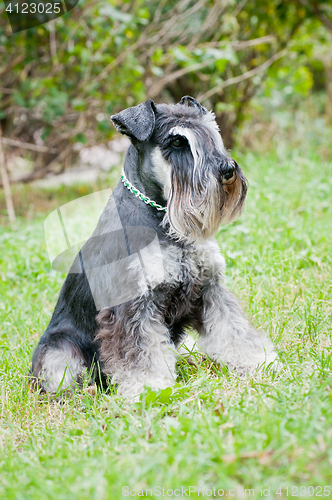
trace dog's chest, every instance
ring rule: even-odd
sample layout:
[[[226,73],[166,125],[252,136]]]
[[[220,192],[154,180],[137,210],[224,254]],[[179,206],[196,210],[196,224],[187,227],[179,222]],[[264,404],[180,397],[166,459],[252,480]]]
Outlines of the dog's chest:
[[[163,267],[163,284],[175,289],[180,289],[182,293],[188,296],[192,293],[196,295],[200,289],[211,281],[222,279],[225,266],[225,262],[218,245],[215,240],[209,240],[200,244],[193,244],[181,246],[169,244],[161,245],[161,251]]]
[[[224,266],[224,260],[220,253],[219,248],[215,240],[209,240],[202,244],[190,245],[165,244],[161,243],[160,247],[162,259],[162,274],[163,278],[153,290],[152,297],[155,304],[174,334],[175,336],[177,325],[181,327],[189,322],[192,324],[195,319],[199,322],[201,317],[202,299],[204,288],[208,287],[210,283],[220,280],[223,276]]]

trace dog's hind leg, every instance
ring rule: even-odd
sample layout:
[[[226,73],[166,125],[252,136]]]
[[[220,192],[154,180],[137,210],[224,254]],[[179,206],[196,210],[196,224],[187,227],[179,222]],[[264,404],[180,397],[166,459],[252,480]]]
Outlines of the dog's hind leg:
[[[205,352],[215,361],[225,363],[229,368],[242,374],[248,373],[250,374],[254,373],[258,365],[265,363],[266,366],[273,362],[277,356],[272,343],[267,336],[255,330],[249,323],[245,317],[237,300],[231,292],[221,283],[213,283],[203,292],[203,319],[202,326],[200,330],[200,345]]]
[[[144,304],[143,299],[126,303],[117,308],[117,319],[111,317],[109,309],[105,309],[100,312],[97,318],[100,324],[100,329],[96,339],[101,342],[100,349],[100,356],[103,366],[103,372],[111,377],[113,383],[118,384],[118,394],[123,396],[133,401],[139,401],[139,395],[146,385],[155,391],[174,385],[176,378],[175,368],[177,355],[175,345],[171,342],[168,330],[152,303]]]
[[[65,339],[54,345],[53,343],[45,344],[39,344],[35,351],[32,362],[31,377],[30,381],[33,388],[39,388],[44,392],[54,393],[66,390],[82,384],[87,369],[87,365],[79,347],[68,340]]]

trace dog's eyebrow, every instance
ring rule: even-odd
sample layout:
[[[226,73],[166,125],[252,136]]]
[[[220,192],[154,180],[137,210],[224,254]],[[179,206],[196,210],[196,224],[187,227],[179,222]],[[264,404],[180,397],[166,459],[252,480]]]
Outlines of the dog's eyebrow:
[[[192,155],[193,155],[194,161],[194,172],[198,167],[201,160],[200,156],[201,156],[198,151],[198,148],[197,139],[193,130],[192,129],[179,126],[176,126],[171,129],[170,128],[169,134],[174,136],[175,135],[179,135],[184,137],[188,140]]]
[[[195,144],[196,146],[196,140],[195,135],[192,129],[178,126],[176,126],[169,130],[169,135],[174,136],[178,135],[186,138],[188,141],[191,147]]]

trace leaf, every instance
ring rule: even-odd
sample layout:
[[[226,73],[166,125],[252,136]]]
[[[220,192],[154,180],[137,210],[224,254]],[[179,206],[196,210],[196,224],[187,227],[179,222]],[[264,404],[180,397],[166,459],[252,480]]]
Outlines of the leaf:
[[[237,64],[238,60],[237,56],[235,52],[231,47],[228,47],[224,49],[208,48],[206,51],[206,55],[214,57],[217,60],[222,60],[226,62],[230,62],[233,64]]]
[[[87,143],[87,139],[85,135],[82,133],[80,133],[76,135],[74,139],[75,141],[80,143],[85,144]]]
[[[240,460],[246,459],[257,458],[260,464],[264,464],[268,462],[274,451],[270,450],[271,451],[254,451],[244,452],[238,455],[234,454],[223,455],[222,460],[228,463],[231,463],[239,459]]]
[[[133,19],[133,16],[129,14],[121,12],[119,9],[116,9],[110,5],[105,5],[99,9],[99,13],[116,21],[120,21],[127,24],[131,23]]]
[[[167,387],[167,388],[160,390],[157,392],[151,390],[146,394],[145,399],[147,405],[155,403],[159,403],[165,405],[169,404],[171,396],[173,391],[171,387]]]
[[[69,429],[69,432],[68,432],[70,436],[81,436],[83,433],[83,431],[84,430],[76,428],[78,429]]]
[[[159,67],[155,66],[151,66],[151,71],[154,75],[158,77],[162,77],[164,74],[163,69]]]
[[[174,48],[172,52],[172,54],[176,61],[181,62],[187,62],[191,59],[190,58],[185,47],[179,46],[175,48]]]

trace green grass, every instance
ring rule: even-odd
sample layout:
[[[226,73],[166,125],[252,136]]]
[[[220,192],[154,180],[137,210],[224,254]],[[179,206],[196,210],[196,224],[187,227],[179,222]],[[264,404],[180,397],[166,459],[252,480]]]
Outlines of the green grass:
[[[242,380],[206,360],[198,360],[197,367],[180,362],[177,386],[157,395],[147,389],[140,404],[130,405],[114,394],[90,393],[86,388],[61,402],[41,399],[28,391],[27,376],[32,351],[50,318],[64,276],[50,270],[43,234],[43,216],[37,214],[29,221],[20,218],[14,230],[1,228],[0,369],[1,394],[0,439],[0,499],[105,499],[122,498],[123,485],[138,491],[157,486],[165,488],[164,495],[182,495],[181,488],[198,487],[208,491],[204,498],[213,496],[213,488],[225,490],[224,496],[239,498],[245,496],[244,489],[254,489],[254,498],[261,498],[261,487],[265,492],[264,498],[285,498],[288,486],[288,495],[329,497],[327,485],[332,493],[332,391],[331,324],[332,164],[321,160],[314,153],[304,158],[295,153],[285,154],[280,158],[275,154],[235,156],[246,172],[250,185],[246,210],[240,220],[218,232],[218,240],[227,260],[227,283],[239,297],[247,314],[258,328],[266,330],[277,345],[284,367],[278,375],[272,372]],[[53,194],[60,204],[69,199],[59,190]],[[198,498],[198,492],[191,492],[191,497]]]

